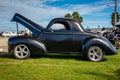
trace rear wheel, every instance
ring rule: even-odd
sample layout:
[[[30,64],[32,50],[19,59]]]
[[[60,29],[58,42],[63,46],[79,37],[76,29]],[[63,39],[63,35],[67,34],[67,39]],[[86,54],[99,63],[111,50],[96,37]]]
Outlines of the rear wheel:
[[[103,50],[99,47],[97,46],[92,46],[88,49],[88,53],[87,56],[90,61],[92,61],[97,62],[103,60],[104,54]]]
[[[30,53],[31,55],[30,50],[25,44],[20,44],[16,46],[15,45],[14,52],[14,56],[18,59],[25,59],[29,57],[30,57]]]

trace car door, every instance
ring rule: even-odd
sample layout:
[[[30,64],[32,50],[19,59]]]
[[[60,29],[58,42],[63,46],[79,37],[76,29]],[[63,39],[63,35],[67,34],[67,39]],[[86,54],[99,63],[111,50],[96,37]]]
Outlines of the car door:
[[[73,45],[72,41],[73,37],[70,27],[68,24],[69,23],[61,22],[56,22],[54,23],[53,23],[49,29],[45,31],[43,31],[42,35],[41,33],[41,38],[43,42],[44,42],[46,46],[48,51],[51,52],[72,52]]]

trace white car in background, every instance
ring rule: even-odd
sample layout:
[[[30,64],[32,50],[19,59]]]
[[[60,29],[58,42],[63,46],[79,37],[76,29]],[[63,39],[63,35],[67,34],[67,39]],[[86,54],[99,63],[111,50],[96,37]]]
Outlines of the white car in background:
[[[8,37],[17,36],[17,33],[9,31],[5,32],[3,32],[2,35],[4,37]]]

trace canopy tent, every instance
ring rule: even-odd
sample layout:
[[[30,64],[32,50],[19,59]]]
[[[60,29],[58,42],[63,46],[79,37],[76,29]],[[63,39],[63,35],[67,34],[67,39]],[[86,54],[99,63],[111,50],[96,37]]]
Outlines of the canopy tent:
[[[120,22],[118,22],[114,25],[117,27],[120,27]]]

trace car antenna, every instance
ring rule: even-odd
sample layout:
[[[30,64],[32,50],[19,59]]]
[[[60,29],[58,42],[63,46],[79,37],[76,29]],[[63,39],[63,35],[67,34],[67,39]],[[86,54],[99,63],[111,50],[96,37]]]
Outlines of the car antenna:
[[[18,30],[19,32],[18,23],[16,22],[17,34],[19,37],[19,33]]]

